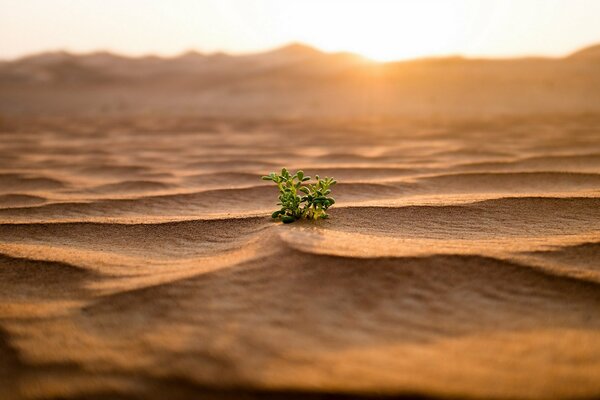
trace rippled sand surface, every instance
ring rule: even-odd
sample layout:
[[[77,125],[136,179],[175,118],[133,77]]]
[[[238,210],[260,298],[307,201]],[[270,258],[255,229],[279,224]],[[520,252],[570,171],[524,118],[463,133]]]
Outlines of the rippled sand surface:
[[[600,116],[523,117],[442,123],[396,120],[221,119],[170,117],[5,119],[0,129],[0,399],[228,398],[340,398],[377,395],[485,398],[567,398],[600,397]],[[268,217],[276,201],[276,189],[258,177],[283,166],[338,178],[330,220],[280,225]]]

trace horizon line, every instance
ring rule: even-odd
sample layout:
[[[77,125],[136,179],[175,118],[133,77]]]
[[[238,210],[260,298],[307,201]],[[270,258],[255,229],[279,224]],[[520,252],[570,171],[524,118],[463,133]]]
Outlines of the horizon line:
[[[427,60],[460,58],[466,60],[508,60],[538,58],[547,59],[565,59],[588,49],[600,46],[600,42],[593,42],[588,45],[582,46],[561,55],[554,55],[535,53],[523,53],[507,56],[471,55],[456,53],[426,55],[408,58],[401,58],[390,60],[376,60],[358,53],[344,50],[334,51],[324,50],[316,46],[298,41],[292,41],[262,50],[242,52],[230,52],[222,50],[212,51],[203,51],[197,48],[190,48],[172,54],[146,53],[132,54],[104,48],[86,51],[74,51],[67,48],[61,48],[44,50],[28,53],[14,57],[4,58],[0,57],[0,62],[5,63],[17,62],[25,59],[47,54],[64,54],[72,56],[88,56],[100,54],[107,54],[118,57],[132,59],[155,58],[166,60],[174,60],[190,54],[195,54],[208,57],[215,56],[240,57],[261,55],[281,51],[292,48],[297,47],[327,55],[345,54],[355,56],[374,63],[383,64]]]

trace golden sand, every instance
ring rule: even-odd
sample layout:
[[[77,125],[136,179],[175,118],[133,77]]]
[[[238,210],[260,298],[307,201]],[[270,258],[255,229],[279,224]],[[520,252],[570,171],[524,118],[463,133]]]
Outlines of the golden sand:
[[[569,113],[593,105],[591,92],[561,89],[551,99],[529,85],[527,101],[513,92],[514,102],[507,104],[500,85],[481,89],[500,93],[483,105],[464,87],[440,92],[441,100],[425,110],[447,107],[444,117],[388,117],[340,116],[333,109],[331,117],[288,114],[280,119],[259,114],[248,118],[229,108],[225,117],[136,112],[85,115],[66,112],[73,104],[54,104],[36,86],[11,90],[22,97],[2,96],[4,116],[0,122],[0,399],[228,398],[345,398],[368,395],[532,399],[598,397],[600,390],[600,113]],[[333,194],[337,201],[328,220],[283,225],[271,220],[277,189],[259,177],[283,166],[337,178]],[[54,88],[59,103],[79,92],[67,85]],[[277,90],[250,79],[239,90]],[[36,106],[44,102],[49,110],[61,106],[63,111],[40,117]],[[469,118],[447,118],[459,108],[472,111]],[[466,102],[454,106],[452,93],[465,93]],[[501,111],[488,116],[490,103]],[[509,117],[500,112],[508,106],[514,113]],[[200,90],[200,97],[220,99]],[[236,105],[221,98],[223,107]]]

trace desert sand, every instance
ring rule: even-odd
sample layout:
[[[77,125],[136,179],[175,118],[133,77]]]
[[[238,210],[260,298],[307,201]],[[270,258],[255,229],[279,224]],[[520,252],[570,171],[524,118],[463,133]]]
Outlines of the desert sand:
[[[350,54],[324,55],[299,45],[276,52],[246,57],[187,55],[175,60],[122,58],[105,54],[82,56],[56,54],[0,64],[0,399],[349,398],[398,396],[426,398],[592,398],[600,396],[600,62],[598,47],[565,59],[489,60],[443,59],[374,66]],[[284,166],[338,179],[333,194],[337,201],[328,220],[283,225],[269,218],[276,204],[277,188],[259,177]]]

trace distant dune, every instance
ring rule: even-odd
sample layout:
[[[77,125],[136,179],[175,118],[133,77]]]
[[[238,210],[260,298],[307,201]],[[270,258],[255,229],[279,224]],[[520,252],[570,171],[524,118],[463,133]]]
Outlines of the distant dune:
[[[41,54],[0,64],[0,113],[12,115],[25,114],[122,114],[152,112],[213,116],[242,115],[246,116],[263,115],[286,117],[303,116],[413,116],[445,118],[552,113],[590,113],[600,110],[600,62],[597,45],[562,59],[531,58],[504,60],[442,58],[378,64],[349,53],[327,54],[303,45],[292,45],[266,53],[238,56],[221,54],[205,55],[193,52],[172,58],[145,57],[131,58],[105,53],[77,55],[62,52]]]
[[[599,61],[600,59],[600,45],[595,45],[583,49],[572,54],[569,58],[574,59],[583,59]]]

